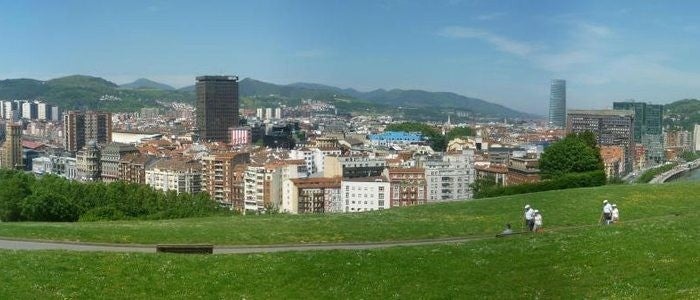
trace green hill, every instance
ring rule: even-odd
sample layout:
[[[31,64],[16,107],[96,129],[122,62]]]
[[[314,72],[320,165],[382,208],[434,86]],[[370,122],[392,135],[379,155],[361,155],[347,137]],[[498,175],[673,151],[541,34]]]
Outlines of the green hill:
[[[119,86],[120,88],[133,89],[149,89],[162,90],[171,91],[176,89],[169,85],[157,82],[144,78],[140,78],[131,83],[123,84]]]
[[[0,81],[0,99],[40,99],[66,110],[77,109],[97,109],[113,111],[134,111],[144,107],[150,107],[157,106],[156,101],[180,101],[190,102],[194,100],[194,95],[188,92],[151,89],[140,90],[120,89],[118,85],[101,78],[81,75],[75,75],[44,81],[29,79],[9,79]]]
[[[699,202],[696,197],[699,183],[675,183],[659,185],[633,185],[557,191],[456,203],[432,205],[357,215],[321,216],[257,216],[229,218],[231,222],[223,220],[186,221],[134,222],[132,232],[123,223],[102,222],[101,230],[117,237],[124,235],[126,240],[137,231],[162,231],[164,240],[175,241],[172,235],[188,236],[187,241],[217,240],[220,232],[234,232],[228,238],[228,242],[256,240],[255,235],[269,236],[279,242],[292,240],[329,241],[335,236],[363,240],[412,238],[435,232],[432,236],[496,233],[504,222],[519,222],[521,205],[528,202],[544,213],[545,232],[538,234],[528,234],[436,246],[401,247],[376,250],[345,250],[209,256],[65,252],[61,251],[0,251],[0,259],[3,263],[1,299],[30,298],[128,298],[321,299],[379,299],[402,298],[458,299],[571,298],[596,299],[648,299],[652,298],[695,299],[700,298],[700,279],[697,275],[700,231]],[[622,222],[611,226],[596,226],[601,198],[607,198],[621,206]],[[52,225],[66,237],[85,229],[74,224],[30,224],[4,224],[0,227],[22,225],[27,237],[38,237]],[[85,240],[96,240],[96,236],[85,236]],[[253,223],[242,228],[235,225]],[[283,237],[297,233],[292,239]]]
[[[665,105],[664,106],[664,125],[672,127],[681,128],[686,130],[693,131],[694,124],[700,124],[700,100],[694,99],[684,99]]]

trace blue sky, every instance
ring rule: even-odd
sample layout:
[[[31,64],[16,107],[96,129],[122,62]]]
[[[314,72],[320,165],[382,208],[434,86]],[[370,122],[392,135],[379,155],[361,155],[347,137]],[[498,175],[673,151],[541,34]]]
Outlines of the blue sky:
[[[664,103],[700,95],[700,1],[480,1],[476,0],[392,1],[111,1],[28,1],[0,0],[0,79],[24,77],[46,79],[73,74],[96,75],[121,84],[144,77],[181,87],[192,84],[197,74],[233,74],[276,83],[313,82],[360,89],[394,88],[448,91],[483,99],[532,113],[547,114],[550,78],[567,79],[568,108],[604,108],[619,100],[634,99],[656,103]]]

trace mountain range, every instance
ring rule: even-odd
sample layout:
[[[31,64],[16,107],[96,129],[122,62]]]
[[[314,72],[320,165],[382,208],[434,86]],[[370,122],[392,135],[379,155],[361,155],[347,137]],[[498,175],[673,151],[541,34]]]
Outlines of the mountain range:
[[[242,98],[272,97],[282,102],[294,99],[313,99],[331,101],[347,112],[370,111],[389,113],[414,119],[445,119],[448,114],[500,118],[531,118],[535,116],[477,98],[468,97],[448,92],[430,92],[421,90],[381,89],[365,92],[349,88],[345,89],[327,85],[300,82],[286,85],[281,85],[246,78],[239,81],[239,93]],[[194,100],[194,85],[178,89],[165,84],[142,78],[130,83],[119,85],[101,78],[81,75],[74,75],[45,81],[30,79],[9,79],[0,81],[0,99],[40,99],[67,109],[85,108],[117,111],[121,109],[130,110],[156,105],[156,100],[165,101],[181,101],[190,102]],[[122,101],[98,101],[104,95],[116,96]]]

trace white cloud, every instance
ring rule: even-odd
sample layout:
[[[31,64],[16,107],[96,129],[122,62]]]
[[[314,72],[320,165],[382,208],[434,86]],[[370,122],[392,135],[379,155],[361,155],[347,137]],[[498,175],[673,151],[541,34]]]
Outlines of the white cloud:
[[[535,49],[535,47],[527,43],[521,42],[480,29],[460,26],[447,26],[438,31],[438,35],[445,37],[460,39],[469,38],[478,39],[486,42],[494,46],[500,51],[524,57],[532,53]]]

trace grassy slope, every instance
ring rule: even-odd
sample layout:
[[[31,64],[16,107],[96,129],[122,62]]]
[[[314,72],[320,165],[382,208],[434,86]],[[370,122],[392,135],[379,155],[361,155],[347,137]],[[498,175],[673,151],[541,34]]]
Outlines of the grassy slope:
[[[134,254],[0,251],[2,265],[0,299],[112,298],[147,299],[157,298],[254,299],[355,299],[434,298],[442,299],[489,298],[507,299],[522,298],[626,298],[631,299],[668,298],[697,299],[700,295],[700,278],[697,274],[700,249],[700,219],[697,214],[654,218],[639,222],[626,222],[608,227],[591,226],[580,229],[555,230],[536,235],[524,235],[453,245],[395,248],[380,250],[300,252],[245,255],[183,256],[174,255]]]
[[[607,199],[619,204],[623,221],[697,210],[700,205],[696,197],[700,182],[656,185],[623,185],[547,192],[462,202],[440,204],[359,214],[293,216],[289,215],[220,217],[159,221],[74,223],[70,224],[44,223],[0,223],[0,237],[7,237],[124,243],[211,243],[219,245],[371,241],[415,239],[492,234],[501,230],[504,224],[510,222],[519,227],[522,205],[529,203],[542,211],[546,227],[558,227],[597,224],[602,199]]]

